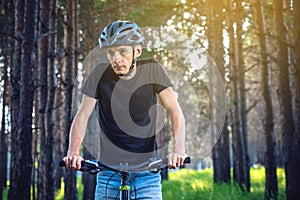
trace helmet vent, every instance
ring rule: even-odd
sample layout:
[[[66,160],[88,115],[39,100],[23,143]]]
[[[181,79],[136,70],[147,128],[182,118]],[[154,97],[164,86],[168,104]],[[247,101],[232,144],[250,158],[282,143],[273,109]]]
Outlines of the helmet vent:
[[[119,29],[121,27],[123,23],[119,23],[118,26]]]
[[[114,34],[114,28],[113,26],[110,32],[110,36],[111,38]]]
[[[131,30],[133,28],[130,27],[128,27],[123,29],[118,33],[121,33],[125,31]]]
[[[125,35],[123,36],[118,38],[118,40],[122,40],[127,36]]]
[[[133,35],[131,38],[131,39],[136,40],[140,39],[139,38],[137,35]]]

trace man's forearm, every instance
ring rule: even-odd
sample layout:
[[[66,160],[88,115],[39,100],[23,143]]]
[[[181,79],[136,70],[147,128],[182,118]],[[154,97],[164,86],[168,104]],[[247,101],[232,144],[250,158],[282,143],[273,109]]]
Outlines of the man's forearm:
[[[185,153],[185,119],[182,113],[180,112],[176,112],[171,115],[171,119],[173,130],[173,153],[175,153],[180,154],[180,155]]]
[[[87,120],[85,119],[80,119],[80,117],[76,116],[75,117],[71,127],[69,139],[69,145],[68,152],[66,152],[70,155],[79,155],[80,147],[82,142],[85,135],[86,128],[87,124]]]

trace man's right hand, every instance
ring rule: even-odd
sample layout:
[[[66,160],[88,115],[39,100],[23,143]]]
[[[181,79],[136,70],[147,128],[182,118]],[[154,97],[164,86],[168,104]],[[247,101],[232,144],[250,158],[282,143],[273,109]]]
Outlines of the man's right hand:
[[[78,170],[81,169],[81,161],[85,160],[80,156],[81,155],[68,153],[66,157],[63,158],[64,162],[65,160],[66,167],[70,168],[74,170]]]

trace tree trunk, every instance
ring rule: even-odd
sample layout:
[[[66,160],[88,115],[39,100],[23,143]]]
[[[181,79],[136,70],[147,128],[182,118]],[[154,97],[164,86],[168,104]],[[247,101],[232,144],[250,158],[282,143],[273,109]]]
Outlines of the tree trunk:
[[[54,117],[55,125],[55,154],[58,160],[62,159],[65,155],[65,139],[63,127],[63,93],[63,87],[62,72],[63,58],[64,56],[62,51],[58,51],[63,49],[63,36],[64,34],[62,29],[57,29],[56,38],[56,64],[55,66],[57,71],[56,73],[57,79],[57,87],[56,92],[55,109]],[[62,168],[57,168],[56,171],[55,184],[56,189],[61,189],[61,180],[63,176],[63,173],[64,169]],[[57,11],[57,16],[61,15],[59,8]],[[62,22],[58,20],[57,25]]]
[[[55,174],[56,170],[55,165],[54,148],[54,109],[56,94],[56,88],[55,65],[54,61],[55,57],[55,51],[54,53],[55,45],[55,35],[51,34],[48,39],[48,57],[47,82],[47,99],[45,121],[45,147],[47,150],[44,155],[45,155],[44,163],[45,169],[45,179],[46,177],[45,186],[45,199],[54,200],[55,194]],[[51,0],[49,3],[45,3],[49,9],[48,20],[50,22],[49,27],[50,32],[54,32],[56,29],[56,22],[55,18],[56,14],[56,0]]]
[[[72,0],[67,0],[66,9],[66,20],[64,24],[65,25],[64,29],[65,31],[64,38],[65,58],[63,68],[64,85],[65,89],[64,98],[64,119],[63,117],[64,125],[65,147],[65,152],[66,154],[69,142],[69,134],[71,125],[72,117],[72,98],[73,86],[74,66],[73,59],[74,55],[73,40],[73,7]],[[75,172],[71,170],[66,169],[65,180],[64,178],[65,184],[65,200],[73,200],[77,199],[76,179]]]
[[[240,98],[241,125],[243,149],[243,161],[244,175],[243,179],[243,183],[247,192],[250,192],[250,163],[248,149],[248,136],[247,115],[247,111],[246,113],[247,106],[246,102],[245,79],[245,65],[244,61],[243,38],[243,29],[242,31],[244,15],[242,3],[241,1],[237,1],[236,4],[237,4],[236,11],[236,22],[237,28],[236,32],[237,38],[237,62],[239,77],[238,81]]]
[[[11,65],[10,55],[10,51],[12,43],[10,38],[6,35],[0,38],[1,47],[0,45],[1,53],[0,57],[3,57],[2,77],[2,81],[3,81],[1,94],[2,102],[1,116],[2,116],[1,122],[0,139],[0,199],[2,199],[2,193],[3,189],[7,187],[7,173],[8,151],[8,136],[7,131],[8,127],[6,123],[8,115],[7,110],[9,103],[7,97],[9,93],[8,86],[9,85],[8,78],[8,70]],[[3,19],[4,24],[2,24],[3,32],[8,33],[13,33],[13,28],[9,24],[12,20],[11,14],[12,10],[11,9],[13,2],[2,2],[2,8],[0,7],[2,11],[0,14],[0,18]]]
[[[219,135],[217,126],[218,123],[216,122],[219,109],[216,104],[212,109],[212,118],[215,122],[212,123],[212,134],[214,135],[214,139],[213,139],[216,143],[213,149],[213,157],[214,181],[217,183],[226,182],[230,182],[230,167],[229,144],[229,135],[227,129],[227,120],[225,120],[221,135]],[[221,74],[222,78],[225,78],[224,68],[225,64],[224,61],[224,50],[223,45],[219,45],[223,42],[223,35],[222,14],[222,4],[218,5],[214,5],[212,0],[210,3],[208,15],[208,31],[209,51],[208,49],[209,54],[212,58],[219,70]],[[223,88],[212,87],[211,90],[212,98],[218,98],[217,96]],[[214,73],[211,77],[211,81],[212,85],[216,85],[214,82]]]
[[[295,67],[295,72],[293,73],[295,93],[294,91],[294,127],[294,133],[291,140],[293,140],[289,144],[288,153],[288,157],[286,163],[286,172],[287,180],[286,187],[286,196],[288,200],[298,199],[299,195],[300,175],[300,111],[299,113],[300,107],[300,49],[300,1],[295,0],[293,1],[294,19],[294,37],[295,35],[294,42],[294,50],[293,52],[295,60],[294,59]]]
[[[235,35],[237,34],[233,28],[234,22],[235,24],[234,18],[238,17],[235,10],[233,10],[238,8],[233,8],[232,2],[229,1],[227,4],[229,5],[229,13],[233,13],[233,17],[229,14],[228,20],[229,24],[228,29],[230,41],[230,45],[229,49],[231,68],[232,66],[231,83],[232,87],[231,91],[232,105],[232,138],[233,160],[233,175],[234,179],[238,184],[242,190],[247,190],[246,176],[247,172],[246,165],[246,161],[245,142],[243,130],[242,116],[241,115],[242,105],[240,101],[241,97],[241,92],[240,87],[245,87],[240,85],[241,84],[240,77],[242,72],[239,66],[241,65],[241,57],[240,57],[242,53],[239,45],[241,38],[236,38]]]
[[[48,37],[41,37],[38,42],[39,49],[38,56],[39,57],[38,62],[39,63],[38,68],[38,72],[39,106],[39,115],[40,149],[39,155],[38,182],[38,199],[46,199],[47,180],[46,174],[49,172],[46,172],[46,151],[52,150],[46,148],[46,137],[45,116],[47,100],[47,84],[48,54]],[[45,0],[39,1],[39,9],[40,7],[39,16],[40,21],[39,28],[39,34],[42,35],[48,33],[49,29],[49,1]]]
[[[262,94],[264,102],[264,114],[263,125],[265,137],[266,145],[265,160],[266,180],[265,199],[269,199],[273,198],[277,199],[278,193],[278,188],[276,170],[275,147],[274,124],[273,104],[273,100],[271,88],[271,69],[269,57],[268,52],[268,42],[266,36],[266,26],[264,18],[264,13],[262,0],[260,0],[257,5],[257,17],[258,23],[261,54],[262,66],[261,73],[262,71]]]
[[[20,128],[17,132],[16,139],[16,145],[17,149],[13,157],[16,162],[14,168],[12,168],[12,173],[14,178],[12,180],[8,198],[12,200],[15,199],[30,199],[30,186],[31,182],[32,160],[31,154],[32,152],[32,115],[34,95],[34,66],[33,55],[35,32],[36,8],[36,0],[26,0],[25,3],[25,20],[24,33],[22,43],[22,56],[20,94],[20,102],[22,102],[19,107],[18,123]]]
[[[298,196],[293,195],[290,193],[293,189],[291,188],[291,184],[294,179],[294,168],[288,163],[291,163],[291,148],[293,143],[294,125],[294,121],[292,107],[292,98],[290,85],[288,51],[288,47],[286,44],[288,41],[287,32],[284,26],[283,9],[283,1],[274,1],[274,5],[275,14],[274,12],[276,27],[276,34],[278,46],[277,57],[277,63],[279,70],[279,81],[278,96],[280,105],[281,117],[281,132],[283,136],[284,147],[284,156],[286,179],[286,195],[287,199],[294,199]]]
[[[19,173],[12,170],[13,169],[17,169],[17,151],[18,147],[17,145],[19,125],[18,122],[19,105],[20,99],[20,81],[21,65],[22,45],[21,36],[23,35],[24,23],[24,12],[25,0],[16,0],[15,5],[15,34],[20,41],[16,40],[15,42],[13,59],[13,63],[10,74],[11,78],[11,123],[11,159],[10,168],[11,166],[10,175],[10,182],[13,183],[18,181]],[[17,189],[15,185],[12,186],[10,186],[9,197],[12,196],[11,200],[16,194],[16,189]]]

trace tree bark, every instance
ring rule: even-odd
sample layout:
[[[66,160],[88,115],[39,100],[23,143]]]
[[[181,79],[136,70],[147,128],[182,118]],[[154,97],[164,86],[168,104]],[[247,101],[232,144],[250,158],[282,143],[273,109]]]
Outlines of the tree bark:
[[[9,93],[8,86],[9,86],[8,71],[11,65],[11,55],[10,55],[13,44],[9,36],[5,34],[5,36],[0,38],[1,47],[0,45],[1,53],[1,57],[3,57],[2,78],[3,83],[2,86],[1,99],[2,97],[2,113],[0,137],[0,195],[0,199],[2,199],[2,193],[3,189],[7,187],[7,174],[8,152],[8,134],[7,129],[8,131],[7,120],[8,116],[7,109],[9,106],[9,102],[7,98]],[[2,24],[3,32],[8,33],[13,33],[15,28],[11,26],[10,23],[13,20],[12,13],[13,2],[3,2],[0,8],[2,11],[0,14],[0,18],[3,19],[4,24]]]
[[[45,179],[46,177],[45,186],[45,199],[54,200],[55,194],[55,174],[56,170],[55,166],[54,145],[54,134],[55,136],[54,127],[54,109],[56,94],[56,88],[55,65],[55,51],[54,53],[55,47],[55,35],[51,34],[48,39],[48,47],[47,51],[48,55],[47,63],[48,61],[47,78],[47,97],[45,121],[45,147],[47,150],[45,153],[44,165],[45,167]],[[55,18],[56,14],[56,0],[51,0],[50,2],[45,4],[45,5],[49,6],[49,11],[50,11],[48,15],[49,27],[50,32],[54,32],[56,29],[56,22]]]
[[[217,127],[218,122],[216,122],[217,117],[219,109],[215,103],[212,109],[212,120],[214,120],[212,127],[212,134],[214,135],[214,139],[213,139],[216,143],[214,147],[212,152],[213,156],[214,181],[217,183],[226,182],[230,182],[230,167],[229,144],[229,136],[227,128],[227,120],[225,120],[225,124],[223,126],[222,132],[220,136],[217,132]],[[224,50],[223,45],[219,45],[223,42],[223,33],[222,16],[223,18],[222,9],[222,4],[218,5],[214,5],[212,0],[209,2],[208,23],[208,34],[209,47],[208,51],[214,62],[219,70],[224,82],[225,78],[224,65],[225,67],[224,58]],[[219,95],[221,90],[226,88],[218,88],[213,86],[211,89],[212,98],[218,98],[218,93]],[[214,73],[211,77],[211,81],[212,85],[216,85],[214,82]]]
[[[65,55],[63,67],[64,86],[65,90],[64,97],[64,115],[63,119],[64,123],[65,148],[65,155],[66,155],[69,142],[69,134],[71,125],[72,117],[72,101],[74,70],[74,64],[73,59],[74,55],[73,38],[73,7],[72,0],[67,0],[66,5],[66,20],[64,24],[64,43]],[[71,170],[65,170],[65,200],[76,200],[77,198],[76,179],[75,172]]]
[[[246,100],[245,77],[245,66],[244,59],[243,36],[243,28],[242,30],[243,25],[244,13],[242,3],[241,1],[237,1],[236,4],[237,5],[236,10],[236,20],[237,28],[236,32],[237,38],[237,63],[239,76],[238,82],[239,88],[238,86],[240,97],[240,107],[241,123],[241,127],[243,154],[243,166],[244,170],[243,179],[243,183],[247,192],[250,192],[250,163],[248,149],[248,136],[247,115],[247,111],[246,113],[247,107]]]
[[[14,178],[11,181],[8,199],[30,199],[30,186],[31,182],[32,160],[32,115],[34,95],[34,68],[33,55],[35,32],[36,8],[36,0],[26,0],[25,3],[25,20],[24,33],[22,43],[22,52],[20,90],[20,102],[22,102],[19,106],[19,113],[17,122],[20,128],[18,129],[16,137],[16,144],[17,150],[13,156],[16,164],[12,169],[12,173]]]
[[[228,28],[230,43],[229,51],[230,57],[230,62],[232,69],[231,79],[231,83],[232,113],[232,138],[233,160],[233,178],[238,184],[241,189],[246,191],[248,190],[247,183],[247,174],[245,144],[245,136],[243,132],[242,111],[242,102],[240,101],[241,97],[241,87],[245,87],[239,84],[244,83],[239,80],[242,72],[240,68],[241,62],[241,58],[242,52],[241,46],[238,45],[242,42],[240,37],[234,37],[238,34],[233,28],[235,21],[233,20],[239,17],[236,11],[237,8],[233,6],[232,2],[230,1],[226,4],[228,4],[230,13],[233,13],[233,16],[229,14],[228,21],[229,23]]]
[[[11,78],[11,123],[11,161],[10,165],[11,169],[17,169],[17,155],[18,143],[17,145],[18,137],[17,139],[19,128],[18,119],[20,96],[20,83],[21,63],[22,47],[21,38],[23,34],[24,24],[24,14],[25,0],[16,0],[15,5],[15,34],[19,40],[15,40],[14,52],[13,59],[13,63],[10,74]],[[18,180],[19,173],[12,170],[10,170],[10,182],[17,182]],[[11,186],[9,192],[9,198],[10,196],[14,197],[16,192],[15,186]]]
[[[57,81],[56,95],[55,106],[54,118],[55,124],[55,154],[58,160],[63,158],[65,155],[65,139],[63,127],[64,122],[63,119],[63,93],[64,87],[63,89],[62,71],[63,61],[64,57],[62,49],[64,49],[63,44],[63,38],[64,33],[62,29],[56,29],[57,33],[56,34],[56,38],[55,45],[57,50],[55,54],[56,54],[56,62],[55,66],[57,71],[56,73]],[[56,189],[61,189],[61,180],[63,176],[63,173],[64,169],[62,168],[57,168],[56,171],[55,184]],[[57,11],[57,16],[58,16],[62,15],[59,9]],[[59,19],[57,22],[57,26],[62,23]]]
[[[284,151],[285,172],[286,176],[286,195],[287,199],[295,199],[297,196],[292,192],[298,187],[293,186],[294,174],[294,170],[291,159],[291,148],[293,148],[293,136],[295,128],[292,107],[292,98],[290,84],[289,70],[288,47],[286,44],[288,41],[287,35],[287,31],[284,25],[283,10],[283,1],[274,1],[275,18],[276,28],[276,35],[278,47],[277,56],[277,63],[279,70],[279,75],[278,96],[280,105],[281,117],[281,134],[283,135]]]
[[[46,199],[47,194],[46,193],[48,180],[47,179],[46,162],[47,156],[46,158],[47,151],[52,150],[46,148],[46,130],[45,123],[46,119],[45,118],[47,99],[47,86],[48,78],[47,80],[48,60],[48,37],[41,37],[38,42],[39,49],[38,56],[39,57],[38,62],[39,63],[38,68],[38,79],[39,101],[39,119],[40,141],[39,163],[38,174],[39,172],[38,179],[38,199]],[[45,34],[49,32],[49,1],[45,0],[39,1],[39,17],[40,21],[39,26],[39,35]]]
[[[294,133],[291,140],[293,140],[287,145],[289,146],[288,151],[288,156],[286,166],[287,179],[286,188],[286,196],[288,200],[297,199],[299,196],[300,174],[300,111],[299,113],[300,107],[300,49],[300,2],[296,0],[293,1],[294,19],[294,42],[293,46],[294,48],[292,52],[294,55],[295,60],[294,61],[295,65],[295,69],[293,74],[294,96],[293,95],[294,103]]]
[[[278,187],[276,169],[275,145],[274,126],[273,100],[271,88],[271,69],[268,51],[268,41],[266,35],[266,26],[264,17],[264,13],[262,0],[260,0],[257,4],[256,10],[258,28],[259,30],[262,67],[261,71],[262,75],[262,94],[264,102],[264,114],[263,125],[266,143],[265,162],[266,178],[265,199],[269,199],[273,198],[277,199],[278,193]]]

